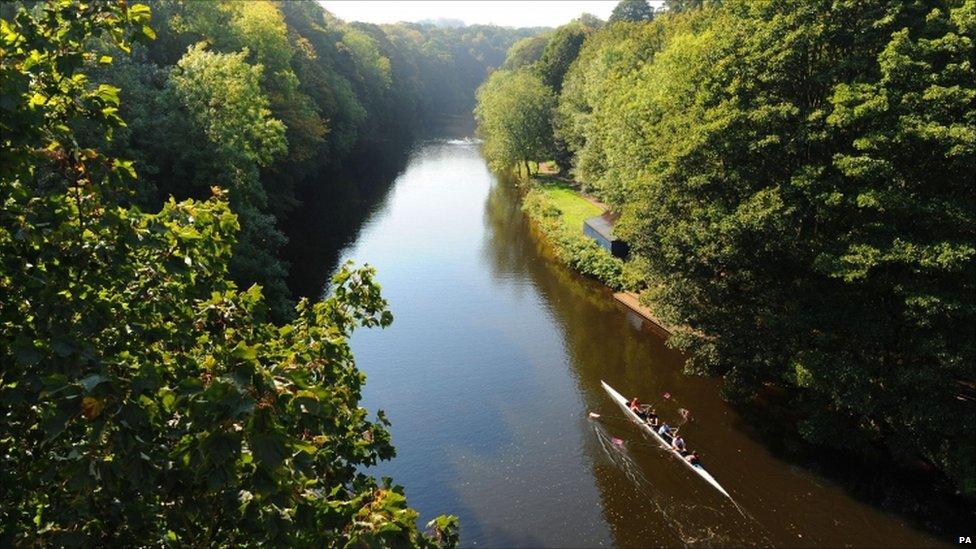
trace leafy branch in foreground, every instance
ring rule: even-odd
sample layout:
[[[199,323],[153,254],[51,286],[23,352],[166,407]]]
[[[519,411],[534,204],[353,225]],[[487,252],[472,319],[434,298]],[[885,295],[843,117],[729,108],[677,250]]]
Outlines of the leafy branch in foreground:
[[[120,2],[60,2],[17,13],[13,21],[0,20],[0,148],[0,419],[0,544],[183,544],[196,545],[270,543],[344,545],[456,545],[457,519],[445,516],[432,521],[429,535],[419,532],[401,490],[386,478],[381,485],[360,470],[395,454],[382,412],[374,422],[358,404],[364,376],[357,370],[347,340],[355,327],[387,326],[392,320],[370,268],[341,268],[330,297],[318,303],[300,302],[293,322],[280,326],[254,320],[263,300],[259,286],[240,292],[226,276],[238,222],[220,188],[207,201],[168,201],[157,214],[126,205],[129,184],[136,176],[133,164],[78,145],[74,134],[81,124],[101,126],[107,138],[124,123],[118,115],[118,88],[90,83],[84,70],[113,59],[87,50],[91,39],[108,39],[125,53],[133,40],[152,39],[149,8]]]

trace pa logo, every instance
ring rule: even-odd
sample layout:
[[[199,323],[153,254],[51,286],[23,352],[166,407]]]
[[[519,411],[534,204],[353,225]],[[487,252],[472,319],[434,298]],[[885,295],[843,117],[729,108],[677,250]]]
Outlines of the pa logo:
[[[958,539],[958,544],[972,544],[972,538],[969,536],[959,536]]]

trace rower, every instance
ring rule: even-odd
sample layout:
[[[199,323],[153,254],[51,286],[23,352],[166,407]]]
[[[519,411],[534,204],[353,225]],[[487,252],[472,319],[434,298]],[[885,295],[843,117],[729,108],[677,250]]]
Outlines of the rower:
[[[673,449],[683,454],[686,452],[686,447],[685,443],[683,439],[676,428],[671,444]]]
[[[700,460],[699,455],[697,451],[692,451],[692,452],[685,457],[685,458],[691,465],[695,466],[700,465]]]
[[[656,410],[648,405],[643,405],[641,409],[645,412],[646,421],[649,425],[653,427],[657,427],[659,423],[659,418],[656,412]]]
[[[663,436],[670,436],[671,434],[671,428],[668,424],[667,422],[663,422],[658,430],[658,434],[662,435]]]
[[[643,408],[637,396],[635,396],[629,404],[629,409],[633,412],[642,420],[646,419],[646,414],[644,413]]]

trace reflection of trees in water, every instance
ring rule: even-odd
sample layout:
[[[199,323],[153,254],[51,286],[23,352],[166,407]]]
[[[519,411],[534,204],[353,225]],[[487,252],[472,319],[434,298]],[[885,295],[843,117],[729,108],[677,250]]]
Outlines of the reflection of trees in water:
[[[342,250],[357,239],[361,230],[372,213],[382,208],[390,194],[394,181],[406,166],[411,150],[408,146],[399,143],[372,150],[375,155],[354,162],[344,169],[326,169],[307,178],[298,192],[302,202],[281,226],[289,240],[282,252],[283,258],[291,264],[287,282],[293,297],[319,297],[330,275],[335,269]]]
[[[547,246],[521,212],[517,186],[510,182],[499,181],[490,189],[485,208],[487,231],[483,253],[495,279],[531,280],[560,332],[570,360],[570,367],[584,397],[587,410],[609,409],[598,381],[607,379],[645,395],[661,394],[660,387],[676,387],[681,378],[682,357],[649,330],[636,331],[628,315],[614,302],[610,291],[594,281],[586,279],[556,261]],[[683,482],[692,482],[652,444],[622,418],[607,414],[604,419],[614,431],[629,438],[627,450],[607,445],[605,430],[601,425],[587,441],[584,451],[590,458],[594,478],[600,491],[603,514],[618,545],[677,544],[728,542],[732,532],[736,532],[735,523],[722,518],[726,511],[694,504],[680,491]]]
[[[636,338],[629,316],[614,302],[610,291],[601,285],[583,277],[557,262],[546,245],[524,216],[518,200],[518,189],[509,183],[498,182],[490,189],[485,214],[489,238],[484,251],[494,275],[501,278],[528,278],[543,297],[552,319],[559,327],[571,356],[575,374],[587,389],[599,389],[599,379],[609,376],[616,380],[644,377],[651,371],[668,376],[676,375],[681,366],[681,355],[666,347],[661,339],[649,333]]]

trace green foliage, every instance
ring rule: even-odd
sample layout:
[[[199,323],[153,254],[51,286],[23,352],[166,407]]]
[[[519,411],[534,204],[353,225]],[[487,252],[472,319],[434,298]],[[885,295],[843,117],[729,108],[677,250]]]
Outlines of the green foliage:
[[[100,64],[93,58],[89,74],[122,91],[119,112],[129,126],[117,128],[112,141],[107,143],[82,117],[73,127],[86,147],[99,147],[135,161],[142,177],[134,183],[134,202],[147,209],[157,209],[168,197],[205,199],[214,184],[230,190],[230,200],[242,227],[231,264],[231,276],[242,288],[258,282],[263,288],[271,320],[286,321],[294,308],[284,281],[288,266],[278,256],[285,240],[278,223],[299,201],[305,185],[329,185],[328,180],[314,176],[325,165],[336,165],[364,151],[404,146],[416,127],[444,113],[470,113],[476,87],[485,79],[488,69],[500,65],[507,47],[531,30],[479,26],[450,29],[408,24],[382,26],[345,23],[331,16],[315,1],[188,2],[172,0],[147,0],[153,9],[156,41],[135,45],[131,55],[117,55],[103,40],[93,39],[88,46],[100,56],[112,57],[114,62]]]
[[[554,119],[555,137],[564,143],[571,154],[575,175],[586,191],[595,195],[615,208],[622,206],[633,190],[631,186],[664,143],[620,139],[620,131],[635,132],[630,119],[634,110],[634,102],[649,96],[645,90],[630,92],[632,76],[652,60],[678,22],[671,18],[666,25],[663,19],[648,24],[616,23],[605,27],[588,39],[566,76]]]
[[[700,9],[706,6],[717,6],[721,4],[721,0],[664,0],[664,7],[669,11],[676,13]]]
[[[574,22],[557,29],[550,37],[536,64],[536,69],[546,84],[557,94],[561,89],[564,77],[571,64],[575,59],[586,37],[593,30]]]
[[[747,399],[769,384],[786,388],[803,416],[797,430],[811,441],[873,456],[881,447],[898,457],[923,456],[970,493],[976,492],[973,400],[976,250],[971,228],[976,220],[971,174],[976,173],[976,89],[972,63],[976,4],[971,1],[789,3],[740,0],[657,18],[649,25],[609,24],[589,39],[564,80],[555,127],[574,153],[574,167],[587,187],[624,213],[618,226],[637,254],[648,260],[644,276],[656,309],[671,326],[684,326],[669,341],[691,353],[688,370],[723,376],[728,395]]]
[[[285,128],[281,121],[272,118],[268,100],[262,92],[260,84],[263,67],[246,64],[247,51],[235,54],[210,53],[199,44],[190,48],[177,64],[169,79],[169,84],[192,124],[205,135],[210,151],[207,161],[217,177],[215,181],[230,189],[231,203],[241,220],[242,230],[230,268],[234,278],[241,285],[261,284],[271,295],[275,319],[287,316],[287,289],[283,283],[285,269],[276,259],[277,252],[284,243],[284,237],[275,227],[275,219],[267,213],[267,194],[260,181],[259,169],[269,165],[286,150]]]
[[[541,33],[534,36],[524,38],[518,41],[509,49],[504,62],[501,67],[504,70],[513,70],[534,65],[541,57],[549,42],[550,33]]]
[[[528,172],[528,161],[545,159],[551,149],[551,132],[550,117],[555,104],[555,98],[552,92],[537,75],[525,70],[513,71],[497,71],[478,89],[478,105],[475,110],[480,135],[484,140],[484,151],[493,169],[503,170],[525,163]]]
[[[239,220],[218,188],[208,200],[168,200],[156,214],[128,204],[128,186],[137,175],[133,163],[80,144],[76,125],[109,140],[113,129],[123,128],[118,88],[89,79],[93,62],[113,62],[87,48],[96,39],[129,51],[133,37],[152,38],[148,8],[141,4],[50,2],[34,12],[18,11],[14,21],[0,20],[0,79],[4,92],[0,108],[0,201],[0,454],[0,545],[234,545],[421,546],[457,544],[457,520],[448,516],[431,521],[431,535],[422,535],[400,489],[362,474],[362,469],[394,455],[382,412],[374,422],[358,404],[364,377],[356,368],[347,340],[355,327],[387,327],[392,319],[370,268],[340,268],[329,297],[319,303],[299,302],[291,322],[279,326],[257,319],[263,296],[257,285],[241,292],[227,276]],[[216,56],[195,48],[175,84],[179,98],[206,109],[234,109],[237,94],[259,102],[256,95],[236,86],[259,77],[241,58]],[[280,135],[274,124],[242,129],[243,135],[224,135],[235,124],[219,114],[198,122],[208,132],[236,140],[214,149],[255,164],[269,159]],[[201,73],[219,79],[240,70],[252,75],[233,80],[216,103],[200,91],[213,82],[196,82]],[[247,113],[258,126],[267,121],[259,104]]]
[[[641,22],[650,21],[654,16],[654,11],[646,0],[620,0],[613,10],[609,18],[608,22],[612,23],[624,21],[631,22]]]
[[[562,189],[554,189],[543,186],[534,186],[526,194],[523,200],[523,209],[537,225],[560,261],[580,273],[594,278],[616,290],[626,289],[624,276],[624,262],[613,256],[605,249],[582,233],[582,221],[577,210],[582,207],[575,201],[568,199]],[[585,202],[578,195],[576,199]]]
[[[170,83],[193,121],[201,128],[223,157],[224,169],[242,165],[255,168],[269,165],[275,157],[285,151],[284,126],[280,121],[272,118],[268,100],[263,94],[259,83],[263,69],[262,65],[252,66],[245,63],[246,52],[232,54],[207,52],[201,44],[190,48],[177,64]]]

